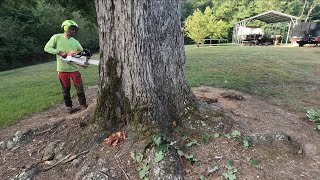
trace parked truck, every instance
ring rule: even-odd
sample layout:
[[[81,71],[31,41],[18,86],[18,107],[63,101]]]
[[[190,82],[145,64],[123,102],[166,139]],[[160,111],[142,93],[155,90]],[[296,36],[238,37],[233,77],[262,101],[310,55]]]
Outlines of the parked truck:
[[[299,22],[293,27],[291,41],[292,44],[297,44],[300,46],[298,47],[302,47],[306,44],[312,44],[316,45],[320,44],[320,22]]]

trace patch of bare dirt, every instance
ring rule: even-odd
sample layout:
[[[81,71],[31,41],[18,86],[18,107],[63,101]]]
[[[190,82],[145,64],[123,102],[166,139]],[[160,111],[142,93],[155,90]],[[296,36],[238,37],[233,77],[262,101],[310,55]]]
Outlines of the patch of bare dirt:
[[[254,146],[251,148],[246,148],[240,143],[235,140],[231,140],[224,137],[213,139],[209,145],[195,147],[192,151],[196,157],[204,160],[199,169],[194,171],[205,173],[206,167],[217,165],[221,168],[217,173],[208,176],[208,179],[218,179],[221,174],[228,171],[223,166],[227,164],[227,160],[234,160],[234,167],[238,169],[237,177],[240,179],[318,179],[320,163],[320,143],[318,143],[320,137],[320,133],[314,130],[315,124],[309,122],[305,120],[299,115],[290,113],[278,107],[269,104],[249,95],[235,91],[208,87],[199,87],[192,90],[199,99],[217,99],[219,106],[230,111],[234,116],[238,126],[233,128],[238,130],[245,135],[248,135],[257,133],[286,134],[300,145],[301,150],[296,153],[284,151],[284,147],[268,147],[269,143],[264,146]],[[244,97],[245,101],[240,101],[235,99],[225,98],[222,96],[227,92],[233,94],[237,94]],[[245,159],[252,158],[262,161],[258,168],[254,166]],[[217,157],[224,157],[221,159],[214,158]]]
[[[200,162],[193,165],[184,158],[180,158],[185,168],[186,179],[198,179],[202,175],[207,179],[223,179],[221,175],[227,171],[226,165],[228,160],[232,160],[234,168],[238,170],[236,174],[237,179],[318,179],[320,164],[320,134],[313,129],[315,125],[303,119],[300,115],[289,113],[279,107],[275,107],[256,98],[239,92],[209,87],[192,88],[196,96],[201,100],[209,104],[214,109],[224,110],[219,116],[228,116],[234,120],[232,130],[239,130],[243,136],[249,136],[259,134],[265,135],[266,139],[265,143],[253,143],[253,147],[247,148],[234,138],[228,139],[220,132],[220,138],[213,138],[214,129],[206,131],[211,135],[208,144],[201,143],[204,132],[188,133],[188,129],[175,133],[187,142],[195,139],[198,143],[185,152],[195,157]],[[18,122],[0,130],[0,141],[6,143],[10,141],[12,147],[8,148],[0,145],[0,179],[22,179],[28,177],[41,180],[72,179],[139,179],[136,164],[132,162],[130,155],[131,151],[142,152],[146,143],[129,135],[133,133],[127,132],[128,138],[114,149],[101,141],[111,132],[97,134],[96,127],[89,125],[94,110],[97,87],[91,87],[85,91],[90,104],[88,109],[69,115],[63,111],[63,104],[58,105],[44,112],[29,116]],[[252,165],[251,160],[261,161],[258,165]],[[295,141],[299,147],[291,145]],[[214,169],[215,165],[218,169]]]

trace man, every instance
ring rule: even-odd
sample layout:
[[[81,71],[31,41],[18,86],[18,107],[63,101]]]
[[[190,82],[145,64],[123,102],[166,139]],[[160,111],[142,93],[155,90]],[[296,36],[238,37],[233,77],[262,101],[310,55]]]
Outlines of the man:
[[[65,20],[62,24],[61,29],[62,27],[65,33],[56,34],[52,36],[43,49],[48,53],[56,55],[57,65],[57,69],[63,92],[63,96],[66,107],[68,113],[72,113],[76,110],[72,108],[72,102],[70,94],[71,83],[70,78],[71,78],[76,89],[81,110],[86,109],[87,105],[81,75],[78,66],[67,62],[60,59],[60,56],[66,58],[68,54],[77,51],[79,52],[84,50],[83,49],[79,42],[72,37],[78,32],[78,25],[74,21],[70,20]]]

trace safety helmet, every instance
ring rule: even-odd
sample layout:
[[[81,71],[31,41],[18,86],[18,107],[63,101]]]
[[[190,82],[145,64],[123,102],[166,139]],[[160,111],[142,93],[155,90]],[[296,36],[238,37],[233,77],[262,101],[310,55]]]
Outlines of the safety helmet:
[[[66,32],[68,31],[70,26],[74,26],[78,28],[79,28],[79,27],[76,22],[75,22],[71,20],[66,20],[62,23],[61,28],[63,28],[65,33]]]

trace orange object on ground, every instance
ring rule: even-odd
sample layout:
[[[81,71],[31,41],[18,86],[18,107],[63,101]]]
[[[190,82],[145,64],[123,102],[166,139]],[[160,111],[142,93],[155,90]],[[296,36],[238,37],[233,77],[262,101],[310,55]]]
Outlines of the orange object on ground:
[[[120,131],[112,133],[109,137],[104,140],[104,142],[113,147],[116,147],[118,145],[119,141],[126,139],[127,139],[127,133],[124,131],[121,132]]]

